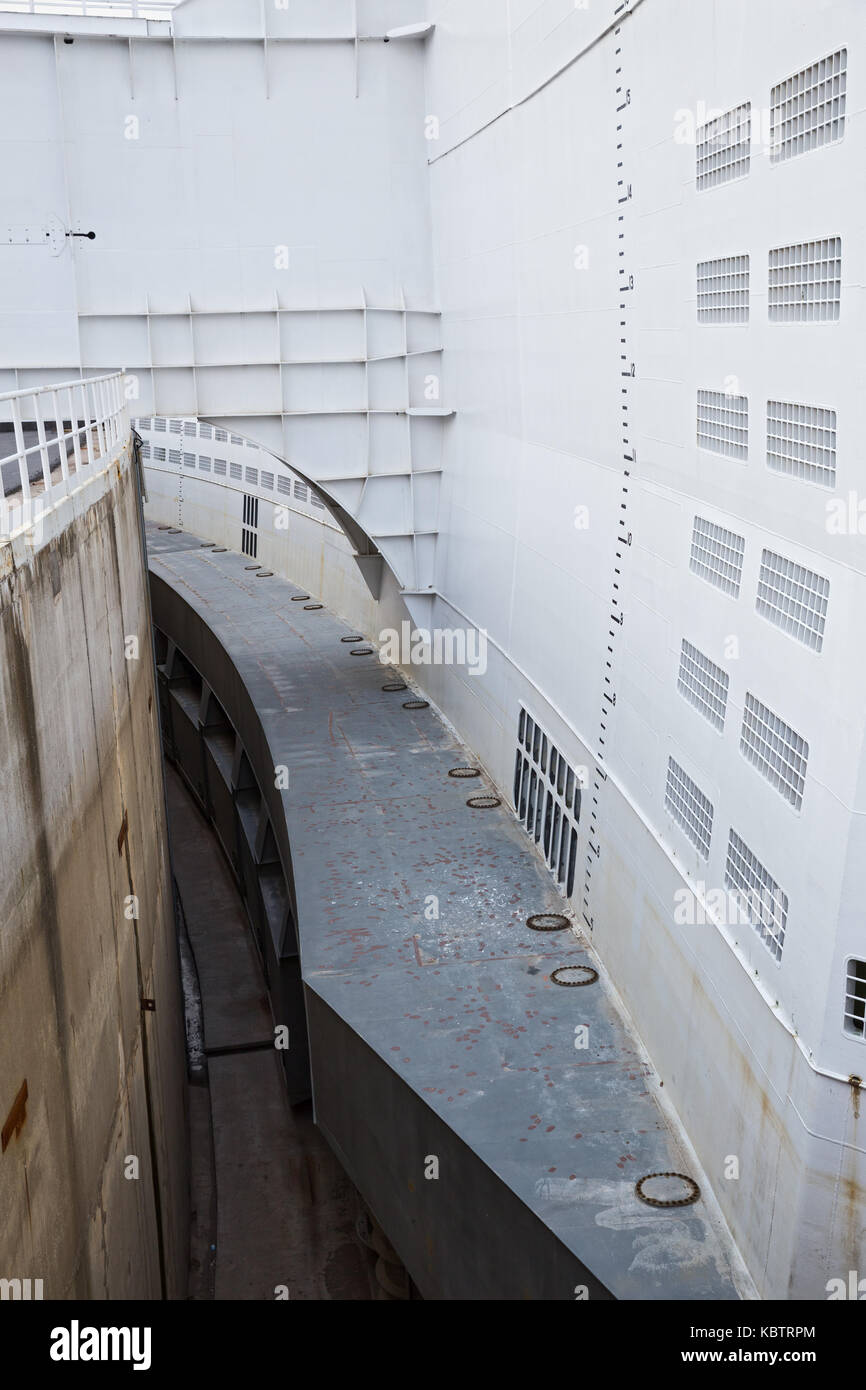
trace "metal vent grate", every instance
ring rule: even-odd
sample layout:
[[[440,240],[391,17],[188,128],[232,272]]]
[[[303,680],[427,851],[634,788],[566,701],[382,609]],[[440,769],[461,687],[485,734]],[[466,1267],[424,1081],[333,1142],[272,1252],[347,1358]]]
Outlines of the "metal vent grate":
[[[173,465],[180,467],[182,462],[182,455],[180,449],[169,451],[169,462]]]
[[[199,456],[199,468],[201,471],[212,472],[212,459],[207,456]]]
[[[829,238],[772,249],[769,253],[768,313],[771,322],[810,322],[838,320],[841,300],[841,237]]]
[[[866,1035],[864,1028],[866,1021],[866,961],[852,958],[847,961],[844,1009],[844,1028],[846,1032],[863,1040]]]
[[[178,435],[182,434],[182,421],[178,419],[171,419],[169,423],[170,427],[170,432]]]
[[[788,897],[740,837],[731,828],[728,842],[725,876],[726,887],[736,892],[747,919],[759,934],[764,943],[777,960],[781,960],[788,912]]]
[[[308,491],[306,485],[298,480],[294,482],[294,498],[306,502],[308,499]]]
[[[314,508],[325,509],[325,503],[319,495],[311,491],[311,504]]]
[[[724,729],[729,683],[728,674],[688,641],[683,638],[677,687],[681,694],[720,731]]]
[[[690,569],[697,574],[732,597],[738,597],[740,588],[745,546],[744,538],[704,518],[695,516],[691,546]]]
[[[674,759],[669,756],[665,797],[665,807],[704,859],[708,858],[711,840],[713,816],[714,812],[712,804]]]
[[[277,491],[284,496],[291,496],[291,479],[284,475],[279,475],[277,479]]]
[[[195,437],[197,433],[197,425],[195,421],[186,420],[184,423],[184,434],[187,436]]]
[[[215,458],[213,466],[215,475],[225,476],[227,469],[227,463],[225,459]]]
[[[167,428],[167,420],[163,417],[155,417],[154,422],[154,429],[158,432],[166,432]]]
[[[246,482],[258,487],[259,476],[258,469],[247,466],[245,472]]]
[[[747,692],[740,738],[740,751],[782,795],[798,810],[802,805],[809,746],[797,733],[751,694]]]
[[[242,480],[242,469],[241,465],[231,460],[229,467],[230,467],[230,477],[235,480]]]
[[[166,461],[166,451],[165,447],[158,446],[154,446],[153,451],[153,457],[155,461]]]
[[[271,472],[262,471],[261,476],[261,486],[266,489],[273,490],[274,486],[274,474]]]
[[[226,430],[219,428],[215,428],[214,433],[214,438],[215,442],[227,442],[228,436]]]
[[[581,779],[525,708],[521,708],[518,726],[518,745],[515,763],[514,786],[514,808],[529,834],[542,847],[549,869],[569,897],[573,894],[578,850],[578,832],[581,804]]]
[[[828,606],[830,583],[828,579],[789,559],[766,549],[762,552],[756,607],[759,613],[785,632],[817,652],[821,652]]]
[[[199,427],[200,437],[208,439],[212,439],[213,435],[213,427],[204,423],[200,423]]]
[[[751,105],[747,102],[729,111],[698,128],[696,155],[696,188],[700,191],[744,177],[749,173],[751,136]]]
[[[748,458],[748,399],[744,396],[731,395],[721,392],[699,389],[697,393],[697,443],[699,448],[729,457],[744,459]]]
[[[231,443],[235,445],[243,445],[244,441],[243,437],[233,433],[231,435]]]
[[[834,487],[836,479],[836,411],[829,409],[789,402],[767,401],[767,464],[775,471],[825,486]]]
[[[183,466],[190,469],[195,469],[196,465],[196,455],[192,453],[186,452],[183,455]]]
[[[732,323],[748,322],[749,316],[749,255],[741,255],[697,263],[697,317],[699,322]]]
[[[147,441],[143,441],[141,447],[141,457],[148,460],[151,456],[151,444]]]
[[[847,49],[841,49],[804,69],[773,87],[771,93],[771,163],[778,163],[841,139],[844,131],[847,71]]]

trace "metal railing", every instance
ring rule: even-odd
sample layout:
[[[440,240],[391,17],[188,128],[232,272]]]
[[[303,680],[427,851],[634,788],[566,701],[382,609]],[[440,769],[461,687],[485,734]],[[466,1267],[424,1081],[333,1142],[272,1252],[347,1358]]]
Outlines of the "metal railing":
[[[116,457],[130,437],[130,424],[121,373],[58,384],[27,388],[0,395],[0,543],[21,527],[34,524],[62,498],[69,494],[70,484],[77,486]],[[7,453],[7,441],[10,436],[15,448]]]
[[[168,20],[179,0],[0,0],[0,12],[35,15],[58,16],[68,15],[81,17],[126,18]]]

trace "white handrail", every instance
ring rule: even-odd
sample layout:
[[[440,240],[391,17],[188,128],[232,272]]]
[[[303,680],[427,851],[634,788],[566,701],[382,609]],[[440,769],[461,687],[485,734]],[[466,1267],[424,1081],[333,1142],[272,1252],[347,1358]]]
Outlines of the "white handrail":
[[[26,388],[0,395],[0,424],[11,425],[15,449],[6,454],[0,434],[0,543],[7,542],[15,531],[34,524],[62,498],[69,494],[71,478],[78,487],[92,471],[116,457],[130,436],[128,409],[121,372],[101,376]]]
[[[0,12],[23,14],[56,16],[67,15],[85,17],[118,18],[168,19],[179,0],[0,0]]]

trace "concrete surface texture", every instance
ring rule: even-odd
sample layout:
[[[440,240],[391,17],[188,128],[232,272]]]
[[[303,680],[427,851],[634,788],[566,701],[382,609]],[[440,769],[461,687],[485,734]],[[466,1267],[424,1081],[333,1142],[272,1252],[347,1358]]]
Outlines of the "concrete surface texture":
[[[81,492],[65,523],[42,548],[6,550],[0,589],[0,842],[3,849],[0,873],[0,1277],[42,1279],[45,1298],[185,1298],[188,1233],[184,1048],[160,764],[159,738],[136,485],[125,455],[112,476],[94,479],[94,502]]]
[[[212,1296],[218,1299],[367,1300],[376,1296],[371,1261],[354,1233],[361,1201],[312,1120],[310,1104],[290,1108],[273,1044],[273,1024],[260,963],[234,879],[212,833],[189,796],[177,771],[167,768],[170,836],[180,895],[199,977],[204,1015],[210,1109],[192,1129],[193,1148],[206,1152],[213,1140],[215,1183],[213,1214],[202,1221],[204,1259],[212,1245]],[[208,1181],[193,1184],[194,1205],[209,1209]],[[190,1296],[207,1298],[209,1290],[200,1284]]]

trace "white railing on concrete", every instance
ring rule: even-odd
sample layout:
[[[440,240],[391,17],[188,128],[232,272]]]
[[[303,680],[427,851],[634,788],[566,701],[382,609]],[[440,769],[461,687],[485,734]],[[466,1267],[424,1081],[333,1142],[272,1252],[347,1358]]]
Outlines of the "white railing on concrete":
[[[81,17],[126,18],[168,20],[179,0],[0,0],[0,12],[53,16],[68,15]]]
[[[7,540],[17,528],[33,523],[70,492],[70,480],[74,488],[115,458],[130,438],[128,407],[121,373],[58,384],[27,388],[0,395],[0,541]],[[10,439],[14,447],[8,453],[6,440]]]

